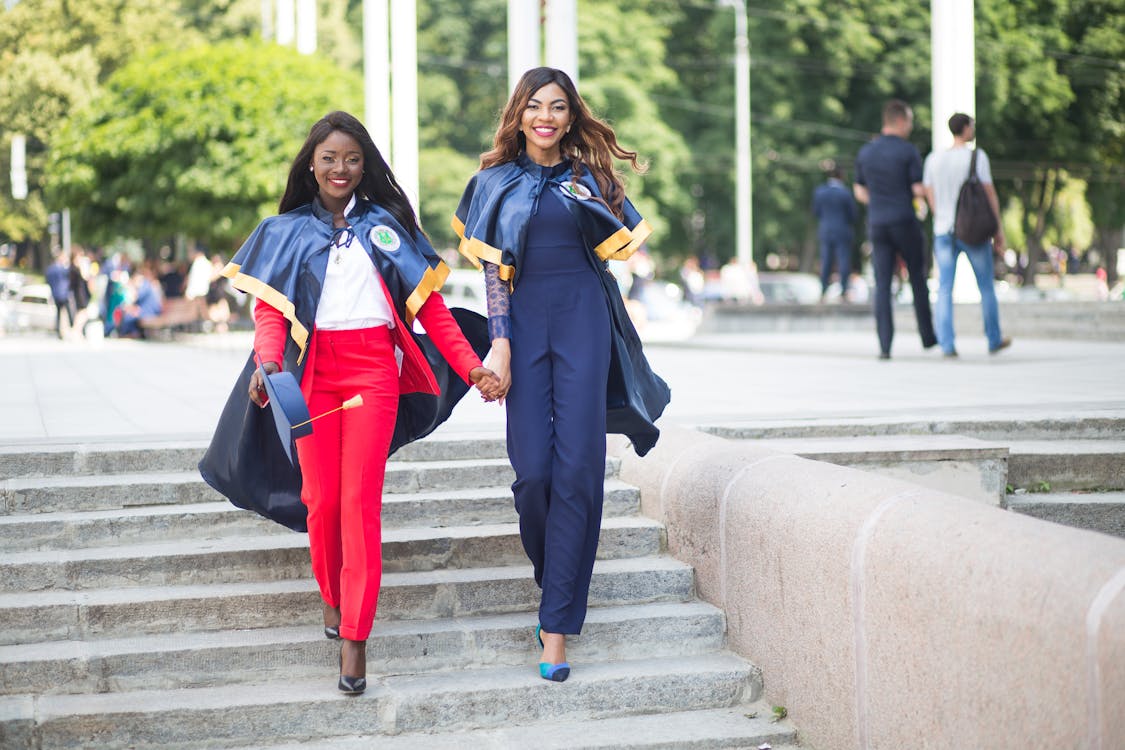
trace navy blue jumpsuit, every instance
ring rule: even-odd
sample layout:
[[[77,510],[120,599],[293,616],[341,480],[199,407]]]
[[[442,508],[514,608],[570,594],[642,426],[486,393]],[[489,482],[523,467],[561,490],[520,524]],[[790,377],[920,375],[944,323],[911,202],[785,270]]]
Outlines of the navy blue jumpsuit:
[[[516,475],[513,490],[523,545],[533,565],[535,581],[541,586],[540,623],[546,632],[572,634],[581,632],[599,536],[603,501],[606,446],[606,385],[610,363],[611,323],[604,289],[598,275],[603,264],[594,261],[558,189],[543,189],[527,228],[523,261],[511,299],[511,387],[507,397],[507,451]],[[543,168],[545,179],[557,168]]]

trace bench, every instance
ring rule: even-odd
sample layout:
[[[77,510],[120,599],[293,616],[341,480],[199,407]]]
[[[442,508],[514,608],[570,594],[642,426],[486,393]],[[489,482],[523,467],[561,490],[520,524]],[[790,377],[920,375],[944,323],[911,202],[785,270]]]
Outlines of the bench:
[[[203,298],[190,299],[184,298],[173,298],[164,300],[162,313],[155,317],[139,320],[139,326],[146,334],[159,332],[170,335],[173,330],[191,327],[196,327],[205,319],[206,303]]]

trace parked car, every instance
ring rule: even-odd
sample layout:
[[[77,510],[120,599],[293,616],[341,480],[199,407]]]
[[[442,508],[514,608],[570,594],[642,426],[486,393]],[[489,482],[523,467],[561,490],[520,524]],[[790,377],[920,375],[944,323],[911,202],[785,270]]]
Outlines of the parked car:
[[[26,277],[21,273],[17,271],[0,271],[0,299],[6,299],[14,297],[20,288],[26,284]]]
[[[56,310],[48,284],[29,284],[18,287],[13,296],[0,300],[0,328],[6,332],[27,331],[31,330],[54,331],[56,316]]]

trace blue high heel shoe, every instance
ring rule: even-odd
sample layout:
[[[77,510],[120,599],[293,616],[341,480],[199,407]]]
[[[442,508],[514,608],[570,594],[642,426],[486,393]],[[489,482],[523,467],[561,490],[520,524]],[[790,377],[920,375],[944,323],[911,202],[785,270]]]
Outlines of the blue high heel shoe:
[[[570,673],[570,667],[568,662],[564,662],[559,664],[552,664],[548,662],[539,662],[540,675],[544,679],[556,682],[562,682],[566,680]],[[541,648],[545,648],[541,635],[542,629],[541,623],[535,628],[535,638]]]
[[[540,675],[543,679],[556,682],[563,682],[569,677],[570,671],[570,667],[568,662],[564,662],[559,664],[553,664],[546,662],[541,662],[539,665]]]

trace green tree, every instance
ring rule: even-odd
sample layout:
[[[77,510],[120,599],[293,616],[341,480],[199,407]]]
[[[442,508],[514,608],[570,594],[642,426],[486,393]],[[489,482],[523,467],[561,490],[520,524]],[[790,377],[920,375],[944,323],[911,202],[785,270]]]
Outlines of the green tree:
[[[666,45],[671,23],[680,16],[675,3],[658,0],[579,0],[579,18],[587,21],[579,24],[579,89],[592,110],[612,125],[622,146],[638,152],[649,168],[646,174],[636,176],[626,166],[624,174],[630,198],[654,228],[650,247],[664,257],[682,257],[688,238],[683,219],[693,207],[690,194],[680,178],[691,154],[681,134],[669,125],[659,102],[679,91],[679,80],[666,62]],[[624,32],[630,43],[620,43]]]
[[[42,192],[48,150],[57,129],[70,113],[92,101],[106,77],[137,51],[155,43],[177,43],[191,40],[173,6],[158,0],[87,0],[81,3],[64,0],[24,0],[6,11],[0,10],[0,129],[3,153],[0,157],[0,235],[16,241],[37,240],[46,234],[46,215],[49,209]],[[28,199],[20,201],[12,199],[9,181],[11,135],[18,133],[27,136]]]
[[[300,56],[293,50],[262,42],[234,41],[179,50],[157,50],[139,57],[107,80],[104,93],[66,124],[57,137],[50,164],[51,194],[57,202],[72,206],[76,234],[93,241],[128,235],[153,240],[183,234],[229,249],[263,217],[276,211],[288,168],[312,122],[333,108],[357,109],[362,86],[356,77],[324,59]]]
[[[752,150],[755,259],[761,264],[769,253],[811,267],[815,228],[809,217],[810,194],[830,161],[850,172],[856,152],[880,126],[880,109],[887,98],[900,97],[914,104],[919,125],[913,138],[920,147],[928,138],[928,11],[921,5],[828,0],[770,1],[753,3],[749,9],[752,94]],[[670,39],[669,60],[684,84],[677,101],[668,103],[669,118],[688,141],[694,157],[685,177],[697,202],[692,223],[707,233],[694,239],[693,251],[712,254],[720,261],[734,254],[734,12],[710,3],[687,3]]]

